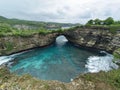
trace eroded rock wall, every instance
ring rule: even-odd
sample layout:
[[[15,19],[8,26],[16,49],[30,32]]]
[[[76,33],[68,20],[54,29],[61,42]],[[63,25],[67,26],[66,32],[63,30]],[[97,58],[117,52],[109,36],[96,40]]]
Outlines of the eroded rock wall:
[[[115,49],[120,48],[120,32],[119,30],[116,34],[112,34],[109,30],[110,29],[105,28],[107,29],[99,28],[77,28],[76,30],[72,30],[65,32],[65,35],[69,41],[75,44],[85,47],[87,47],[99,49],[111,52],[113,52]]]
[[[21,51],[37,47],[41,47],[49,45],[54,42],[57,35],[57,33],[52,33],[54,34],[41,35],[43,34],[36,34],[28,37],[14,36],[0,37],[0,55],[5,55]]]
[[[57,36],[62,35],[63,35],[71,42],[80,46],[92,48],[104,50],[110,52],[112,52],[117,49],[120,48],[120,31],[116,31],[118,32],[116,34],[112,34],[108,28],[88,28],[84,27],[82,28],[77,28],[73,30],[69,30],[64,32],[65,33],[53,33],[44,35],[40,34],[36,34],[28,37],[14,36],[0,37],[0,55],[5,55],[21,51],[37,47],[40,47],[47,46],[54,42],[57,37]]]

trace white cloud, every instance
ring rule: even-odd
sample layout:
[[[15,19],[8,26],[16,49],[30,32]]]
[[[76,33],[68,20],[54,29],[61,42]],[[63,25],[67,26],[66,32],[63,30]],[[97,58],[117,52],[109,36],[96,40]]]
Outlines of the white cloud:
[[[44,21],[61,22],[79,23],[84,23],[88,20],[92,18],[97,18],[104,19],[110,16],[111,16],[117,20],[120,19],[120,0],[108,0],[110,1],[104,0],[0,0],[0,15],[6,16],[12,18],[16,18],[25,19],[41,21],[41,20]]]

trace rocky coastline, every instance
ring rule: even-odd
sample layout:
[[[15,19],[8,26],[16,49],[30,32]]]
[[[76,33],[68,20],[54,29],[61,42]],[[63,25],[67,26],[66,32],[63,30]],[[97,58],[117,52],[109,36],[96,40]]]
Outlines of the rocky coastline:
[[[7,55],[12,54],[18,52],[24,51],[35,48],[40,47],[44,47],[49,45],[53,43],[54,41],[55,43],[55,39],[58,34],[59,33],[53,33],[51,34],[44,35],[42,34],[35,34],[31,36],[27,37],[15,36],[8,36],[0,37],[0,56],[3,55]]]
[[[69,41],[73,43],[79,45],[77,46],[81,46],[91,48],[98,49],[113,53],[116,49],[120,48],[120,31],[117,31],[116,34],[111,33],[109,29],[107,28],[102,29],[104,28],[76,28],[76,30],[72,30],[65,32],[65,35],[68,40]]]
[[[120,48],[120,31],[116,31],[118,32],[116,34],[112,34],[108,29],[104,28],[76,28],[75,30],[73,29],[66,31],[63,33],[53,33],[44,35],[40,34],[35,34],[29,37],[14,36],[0,37],[0,55],[6,55],[14,53],[21,51],[27,50],[32,48],[41,47],[47,46],[55,42],[55,40],[59,35],[63,35],[71,42],[80,46],[91,48],[104,50],[112,53],[115,51],[118,55],[119,56],[120,54],[118,49]],[[1,79],[0,86],[0,90],[116,90],[116,88],[105,82],[98,79],[97,76],[101,77],[101,76],[106,78],[106,77],[110,78],[106,75],[110,75],[109,73],[114,73],[114,71],[112,72],[113,71],[108,72],[108,74],[106,72],[102,72],[94,74],[87,74],[78,76],[77,78],[73,80],[69,83],[65,83],[56,81],[51,81],[37,80],[37,79],[30,76],[29,75],[17,76],[15,74],[11,74],[7,68],[4,65],[0,67],[0,81]],[[117,72],[120,70],[116,71]]]
[[[98,49],[113,53],[116,49],[120,48],[120,31],[116,31],[118,32],[116,34],[112,34],[109,30],[108,28],[103,28],[105,29],[101,28],[77,28],[74,30],[68,30],[62,33],[52,33],[44,35],[42,34],[35,34],[31,36],[27,37],[17,36],[8,36],[0,37],[0,56],[3,55],[7,55],[12,53],[16,53],[17,52],[26,50],[38,47],[42,47],[47,46],[55,42],[55,40],[59,35],[63,35],[67,38],[69,42],[73,42],[72,43],[77,45],[80,46],[96,49]]]

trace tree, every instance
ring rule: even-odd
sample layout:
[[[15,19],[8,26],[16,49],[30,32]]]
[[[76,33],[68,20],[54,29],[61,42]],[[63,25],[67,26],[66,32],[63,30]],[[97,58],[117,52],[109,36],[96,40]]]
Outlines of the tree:
[[[94,20],[95,24],[96,25],[100,25],[101,24],[101,20],[100,19],[96,19]]]
[[[114,24],[120,24],[120,21],[114,21]]]
[[[112,17],[108,17],[104,22],[105,25],[109,25],[114,24],[114,19]]]
[[[88,25],[93,25],[94,21],[94,19],[93,21],[92,19],[88,21],[87,24]]]

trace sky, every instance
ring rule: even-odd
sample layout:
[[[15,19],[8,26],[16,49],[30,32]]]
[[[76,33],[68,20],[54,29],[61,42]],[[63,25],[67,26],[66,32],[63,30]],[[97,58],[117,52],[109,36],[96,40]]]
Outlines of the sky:
[[[87,22],[88,20],[98,18],[102,19],[106,19],[108,17],[112,17],[116,20],[120,20],[120,0],[0,0],[0,15],[3,16],[10,18],[15,18],[27,20],[41,21],[50,22],[56,22],[73,23],[83,23],[83,24]]]

